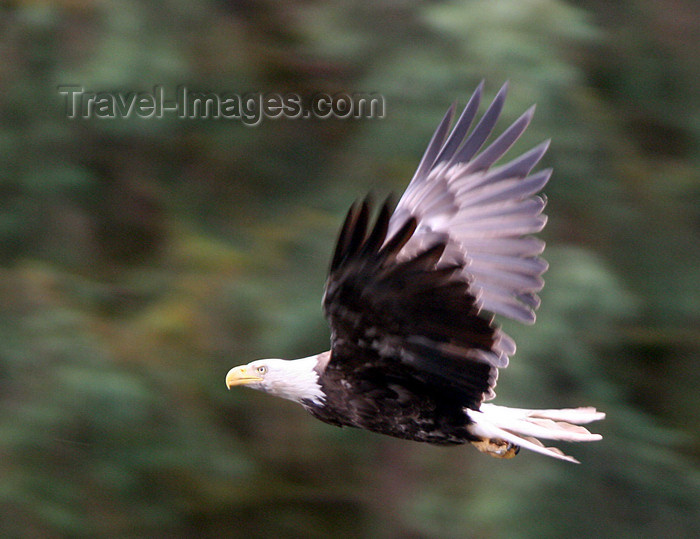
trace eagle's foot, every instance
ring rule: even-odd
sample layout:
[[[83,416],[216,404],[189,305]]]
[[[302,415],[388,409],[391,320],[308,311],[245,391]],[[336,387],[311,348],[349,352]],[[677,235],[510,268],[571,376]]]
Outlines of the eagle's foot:
[[[478,450],[487,454],[495,458],[503,458],[508,459],[513,457],[518,454],[520,447],[512,443],[497,439],[484,439],[475,442],[471,442]]]

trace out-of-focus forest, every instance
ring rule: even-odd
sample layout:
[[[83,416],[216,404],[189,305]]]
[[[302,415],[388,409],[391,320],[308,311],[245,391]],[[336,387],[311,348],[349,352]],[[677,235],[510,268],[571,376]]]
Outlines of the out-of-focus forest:
[[[698,174],[700,14],[693,0],[585,0],[401,1],[65,1],[0,3],[0,529],[2,537],[700,537],[700,368],[700,183]],[[405,188],[434,129],[451,101],[464,103],[482,78],[489,99],[507,79],[511,90],[499,128],[537,102],[536,118],[514,152],[553,138],[543,165],[556,169],[548,186],[547,281],[536,326],[506,325],[519,350],[499,379],[498,404],[552,408],[593,404],[609,414],[596,428],[604,441],[563,447],[583,462],[577,466],[524,452],[510,462],[487,458],[470,447],[438,448],[322,424],[292,403],[244,389],[228,392],[223,381],[229,367],[260,357],[300,357],[328,349],[328,329],[319,303],[335,235],[349,204],[370,190],[382,196]],[[225,119],[66,118],[66,101],[57,88],[68,84],[105,92],[143,92],[160,84],[171,96],[177,86],[212,92],[377,92],[387,100],[385,118],[356,120],[264,120],[256,127]]]

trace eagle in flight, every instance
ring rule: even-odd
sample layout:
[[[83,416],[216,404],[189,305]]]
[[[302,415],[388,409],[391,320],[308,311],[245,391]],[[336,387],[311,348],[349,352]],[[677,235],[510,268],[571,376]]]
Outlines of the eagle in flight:
[[[339,235],[325,288],[323,307],[331,328],[331,350],[297,360],[263,359],[230,369],[226,377],[227,388],[242,385],[297,402],[317,418],[333,425],[356,427],[405,439],[442,445],[471,443],[492,457],[511,458],[523,447],[558,459],[578,462],[555,447],[546,447],[539,439],[576,442],[602,439],[580,425],[605,418],[593,407],[537,410],[505,407],[491,404],[499,368],[504,368],[515,351],[515,342],[494,323],[493,314],[533,324],[547,264],[540,256],[545,243],[533,236],[545,226],[545,197],[538,195],[550,177],[551,169],[530,173],[548,148],[548,140],[500,166],[493,166],[522,134],[533,116],[534,105],[483,150],[484,143],[492,132],[504,104],[507,86],[503,86],[471,132],[482,94],[483,83],[478,86],[450,133],[455,107],[450,108],[436,130],[410,184],[392,212],[389,200],[383,204],[373,222],[370,198],[351,207]]]

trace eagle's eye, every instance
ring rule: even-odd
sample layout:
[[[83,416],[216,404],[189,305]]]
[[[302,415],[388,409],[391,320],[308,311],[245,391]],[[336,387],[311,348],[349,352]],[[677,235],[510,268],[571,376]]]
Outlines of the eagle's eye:
[[[256,370],[257,370],[258,374],[263,375],[265,375],[267,371],[267,367],[265,366],[258,366]]]

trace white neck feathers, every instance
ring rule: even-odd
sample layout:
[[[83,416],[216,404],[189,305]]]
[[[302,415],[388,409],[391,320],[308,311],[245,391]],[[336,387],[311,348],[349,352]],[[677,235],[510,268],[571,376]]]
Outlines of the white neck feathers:
[[[253,364],[265,365],[267,370],[262,383],[250,386],[276,396],[300,403],[306,399],[320,405],[326,396],[318,382],[319,375],[315,369],[320,354],[294,360],[270,359],[257,361]]]

